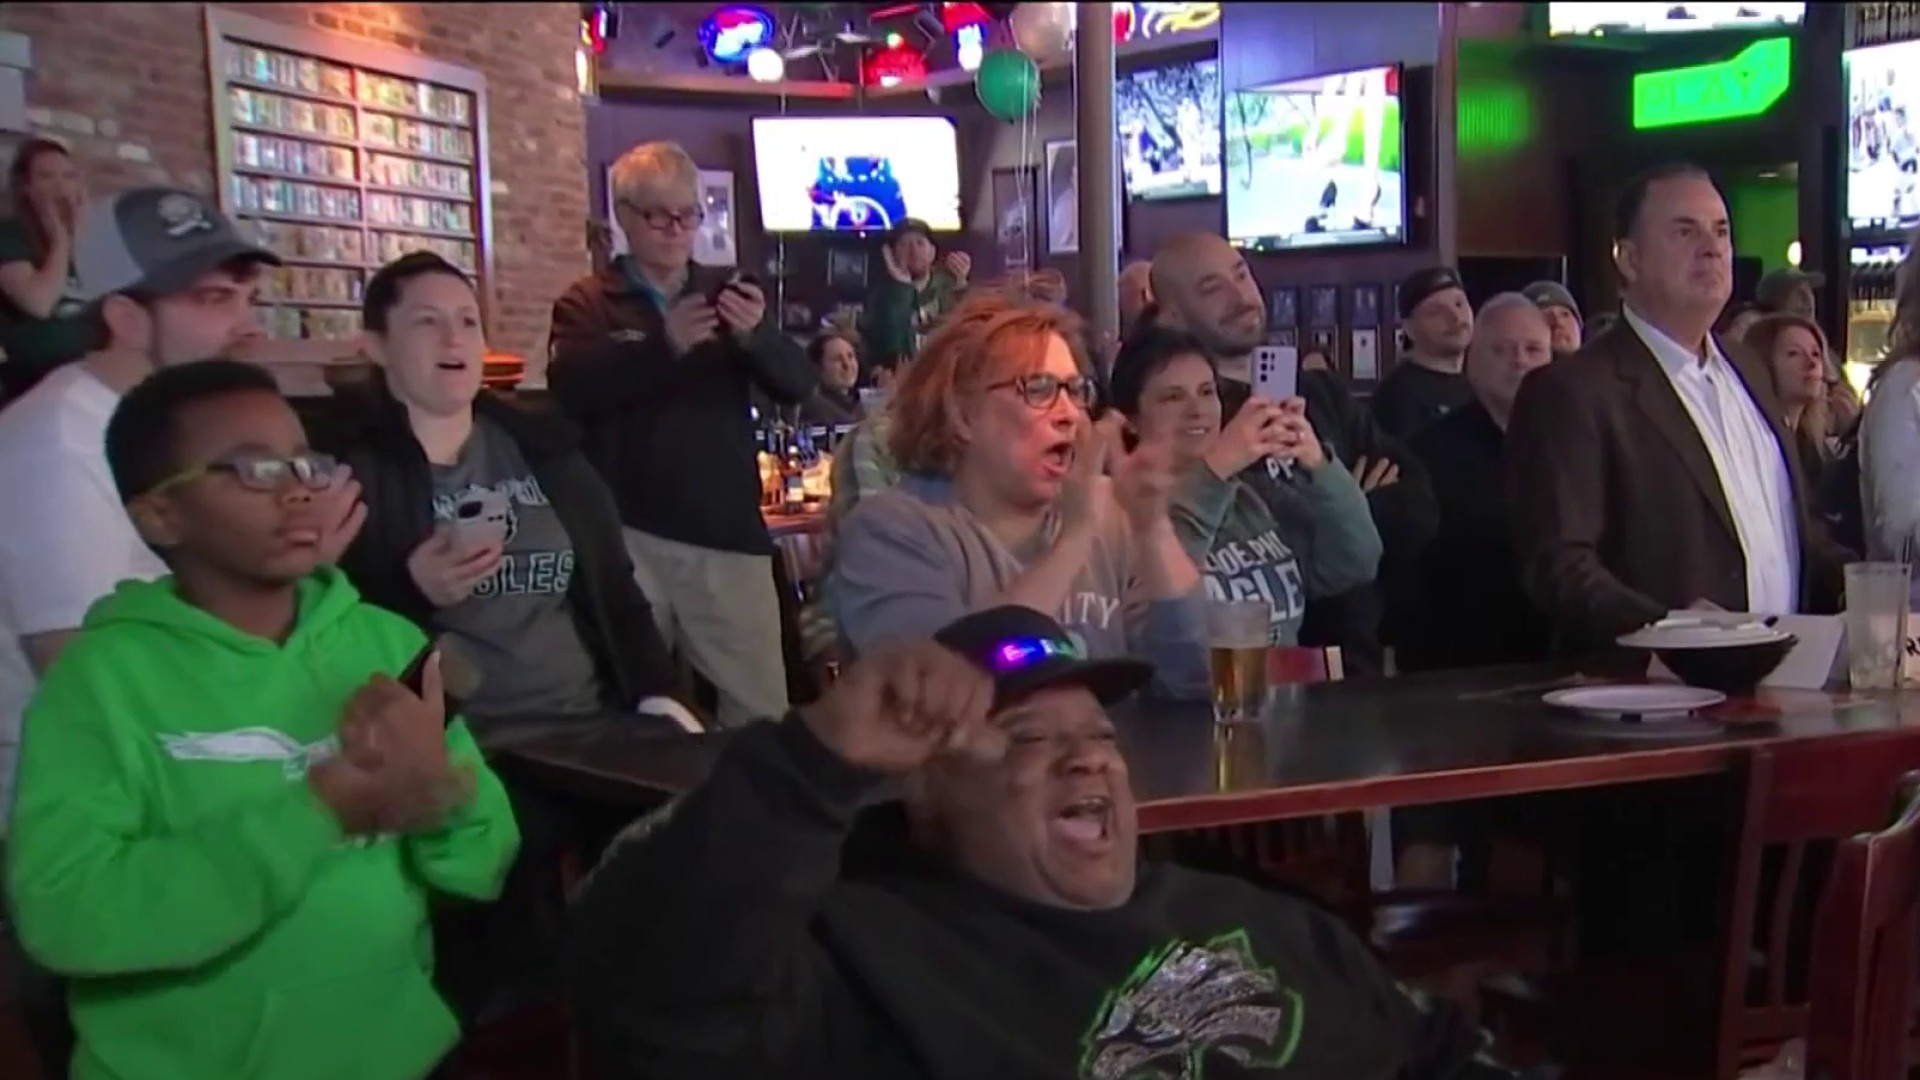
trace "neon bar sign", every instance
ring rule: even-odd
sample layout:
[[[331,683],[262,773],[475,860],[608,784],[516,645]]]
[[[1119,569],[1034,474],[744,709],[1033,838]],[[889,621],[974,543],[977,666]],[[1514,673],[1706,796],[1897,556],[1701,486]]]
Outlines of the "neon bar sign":
[[[1633,78],[1633,127],[1638,130],[1717,122],[1754,117],[1766,113],[1790,88],[1792,76],[1792,39],[1781,37],[1755,42],[1728,60],[1639,74]]]

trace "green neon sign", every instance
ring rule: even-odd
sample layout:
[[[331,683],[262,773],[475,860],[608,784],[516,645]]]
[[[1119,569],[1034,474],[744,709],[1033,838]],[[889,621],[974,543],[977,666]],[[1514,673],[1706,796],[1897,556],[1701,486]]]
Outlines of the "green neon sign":
[[[1638,74],[1633,79],[1633,128],[1639,130],[1740,119],[1762,115],[1782,97],[1791,84],[1791,38],[1781,37],[1754,42],[1729,60]]]

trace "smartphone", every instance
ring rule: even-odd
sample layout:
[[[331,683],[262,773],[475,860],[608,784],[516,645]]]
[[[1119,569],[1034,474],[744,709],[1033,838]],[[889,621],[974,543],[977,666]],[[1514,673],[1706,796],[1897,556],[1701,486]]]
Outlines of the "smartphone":
[[[416,695],[423,694],[424,670],[427,662],[436,652],[440,654],[445,721],[449,723],[459,715],[465,704],[478,688],[480,677],[477,668],[455,647],[444,638],[431,640],[410,662],[397,679]]]
[[[737,286],[744,284],[758,285],[757,280],[750,274],[744,272],[736,271],[726,279],[715,285],[709,289],[706,298],[709,304],[716,304],[721,294],[731,289],[738,291]]]
[[[491,545],[504,547],[510,535],[512,524],[511,508],[506,494],[495,491],[488,491],[467,496],[456,505],[450,527],[455,541],[462,550],[471,551]]]
[[[1252,355],[1252,389],[1255,396],[1277,401],[1297,396],[1299,363],[1297,347],[1263,345],[1255,348]]]

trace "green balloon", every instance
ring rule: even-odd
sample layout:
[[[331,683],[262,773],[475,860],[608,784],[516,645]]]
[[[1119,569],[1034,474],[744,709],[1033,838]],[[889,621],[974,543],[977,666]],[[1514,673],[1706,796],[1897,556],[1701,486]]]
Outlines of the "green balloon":
[[[1039,68],[1033,59],[1014,49],[995,49],[983,57],[976,73],[976,90],[981,103],[990,115],[1006,121],[1017,121],[1032,113],[1037,107],[1042,92]]]

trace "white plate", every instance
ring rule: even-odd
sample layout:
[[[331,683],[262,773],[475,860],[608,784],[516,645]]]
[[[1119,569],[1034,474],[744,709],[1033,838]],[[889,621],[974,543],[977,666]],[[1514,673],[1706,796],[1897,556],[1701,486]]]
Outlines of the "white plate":
[[[1770,626],[1758,625],[1731,627],[1708,624],[1685,626],[1647,626],[1616,639],[1621,646],[1640,649],[1706,649],[1763,644],[1781,641],[1790,636],[1787,632]]]
[[[1602,685],[1565,688],[1547,693],[1542,699],[1547,705],[1574,710],[1592,717],[1635,723],[1665,722],[1687,719],[1693,712],[1725,702],[1726,695],[1717,691],[1694,687],[1662,684],[1640,684],[1636,685]]]

